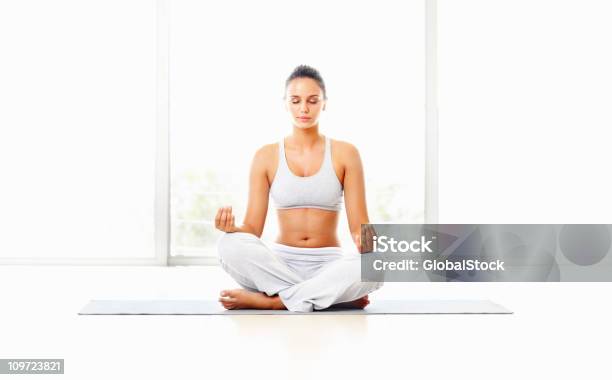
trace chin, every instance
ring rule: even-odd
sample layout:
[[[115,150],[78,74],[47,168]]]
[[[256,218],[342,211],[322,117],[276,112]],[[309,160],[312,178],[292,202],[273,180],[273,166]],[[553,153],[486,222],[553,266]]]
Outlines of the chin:
[[[302,123],[298,122],[293,124],[298,128],[303,129],[307,129],[312,127],[316,125],[317,123],[316,121],[312,121],[308,123]]]

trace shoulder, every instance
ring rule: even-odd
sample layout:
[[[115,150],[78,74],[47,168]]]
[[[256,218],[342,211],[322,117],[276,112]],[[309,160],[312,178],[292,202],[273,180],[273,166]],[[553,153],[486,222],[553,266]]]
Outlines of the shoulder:
[[[272,143],[270,144],[266,144],[258,148],[255,152],[254,157],[253,156],[254,161],[261,161],[265,162],[270,160],[278,154],[278,147],[279,143]]]
[[[341,140],[331,139],[331,143],[334,154],[342,158],[347,160],[358,159],[360,155],[358,150],[356,146],[348,142]]]
[[[266,144],[257,148],[253,156],[252,164],[253,168],[256,168],[263,171],[268,171],[272,166],[276,164],[278,153],[278,143],[272,143],[270,144]]]

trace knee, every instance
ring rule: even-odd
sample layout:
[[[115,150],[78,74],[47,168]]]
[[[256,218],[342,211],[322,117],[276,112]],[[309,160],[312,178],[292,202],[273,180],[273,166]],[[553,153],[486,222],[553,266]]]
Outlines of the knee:
[[[372,292],[381,288],[384,284],[384,282],[372,282],[368,284],[370,284],[371,288],[370,292]]]
[[[248,242],[258,238],[252,234],[235,232],[233,233],[225,233],[217,240],[217,251],[219,259],[223,262],[228,262],[233,260],[238,257],[244,257],[244,252],[248,251],[245,247]]]
[[[346,272],[352,274],[361,276],[361,256],[358,254],[353,255],[351,254],[344,257],[341,264]]]
[[[356,255],[350,255],[344,258],[343,261],[344,268],[343,272],[349,274],[350,274],[350,278],[353,283],[358,284],[368,289],[368,293],[378,289],[379,289],[383,286],[384,282],[382,277],[379,281],[371,281],[374,279],[370,279],[365,281],[363,279],[369,276],[363,277],[362,274],[362,258],[360,254]],[[376,280],[379,280],[377,277]]]
[[[217,251],[220,261],[227,261],[231,259],[239,249],[240,241],[235,233],[225,233],[221,235],[217,242]]]

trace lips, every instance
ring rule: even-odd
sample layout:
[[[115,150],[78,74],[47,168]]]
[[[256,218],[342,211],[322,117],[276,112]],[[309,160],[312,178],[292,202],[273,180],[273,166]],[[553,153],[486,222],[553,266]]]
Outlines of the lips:
[[[298,117],[298,119],[302,121],[306,121],[312,119],[309,117]]]

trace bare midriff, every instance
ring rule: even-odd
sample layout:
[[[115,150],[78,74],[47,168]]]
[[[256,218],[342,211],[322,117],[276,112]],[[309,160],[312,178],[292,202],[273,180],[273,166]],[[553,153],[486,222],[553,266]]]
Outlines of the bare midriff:
[[[312,208],[298,208],[296,209],[278,209],[277,212],[279,228],[279,233],[276,240],[276,243],[297,247],[308,248],[331,247],[340,247],[340,243],[337,236],[337,231],[339,212],[335,211]]]

